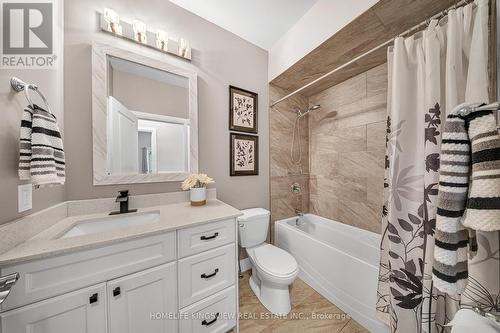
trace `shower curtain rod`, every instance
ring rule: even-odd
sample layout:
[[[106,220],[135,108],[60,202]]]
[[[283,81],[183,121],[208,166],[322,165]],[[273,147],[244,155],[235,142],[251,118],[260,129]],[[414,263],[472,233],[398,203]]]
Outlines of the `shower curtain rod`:
[[[350,60],[342,65],[335,68],[329,72],[325,74],[303,86],[297,89],[289,94],[270,104],[270,107],[272,107],[313,85],[325,78],[350,65],[355,62],[376,51],[394,42],[395,38],[407,35],[413,31],[418,29],[425,25],[429,24],[431,20],[444,18],[450,10],[458,8],[466,5],[473,1],[469,0],[460,0],[452,6],[436,14],[422,22],[399,34],[395,37]]]

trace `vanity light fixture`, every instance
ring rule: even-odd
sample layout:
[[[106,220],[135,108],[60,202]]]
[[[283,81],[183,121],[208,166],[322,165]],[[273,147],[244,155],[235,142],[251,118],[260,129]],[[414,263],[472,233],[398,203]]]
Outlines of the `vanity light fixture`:
[[[119,16],[117,12],[109,8],[104,8],[104,19],[107,24],[107,30],[115,34],[122,35],[122,27],[120,24],[120,20]]]
[[[162,30],[157,30],[156,35],[156,47],[164,51],[167,51],[168,49],[168,36],[166,32]]]
[[[133,23],[134,39],[139,42],[145,44],[147,44],[147,35],[146,24],[143,22],[139,20],[134,20]]]
[[[191,62],[191,49],[189,43],[186,39],[180,38],[178,40],[170,38],[166,31],[153,29],[148,30],[146,25],[143,21],[137,20],[129,21],[121,19],[117,12],[109,8],[104,8],[103,12],[100,15],[100,26],[102,31],[103,31],[122,38],[157,50],[161,52],[180,57]],[[149,42],[147,35],[151,36]]]

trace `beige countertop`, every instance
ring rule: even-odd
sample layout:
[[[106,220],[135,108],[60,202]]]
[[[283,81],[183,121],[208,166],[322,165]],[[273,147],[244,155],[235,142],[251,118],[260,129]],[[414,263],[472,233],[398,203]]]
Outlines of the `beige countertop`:
[[[160,222],[147,224],[139,226],[131,226],[120,228],[110,231],[67,238],[59,238],[74,226],[84,220],[109,217],[108,213],[101,213],[86,215],[71,216],[63,219],[29,239],[6,252],[0,255],[0,267],[19,263],[98,247],[137,238],[159,234],[200,224],[223,219],[234,218],[241,215],[240,211],[218,200],[207,200],[207,205],[199,207],[192,207],[189,202],[185,202],[144,208],[139,208],[137,213],[128,213],[127,216],[149,212],[160,212]]]

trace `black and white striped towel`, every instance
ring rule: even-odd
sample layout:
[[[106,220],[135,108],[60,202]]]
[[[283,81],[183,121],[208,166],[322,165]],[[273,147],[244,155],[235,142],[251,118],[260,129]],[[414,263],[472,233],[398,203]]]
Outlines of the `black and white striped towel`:
[[[467,249],[469,242],[469,233],[463,226],[461,222],[465,211],[469,184],[470,162],[470,144],[465,119],[459,114],[460,106],[448,114],[444,127],[442,135],[439,180],[439,191],[438,195],[433,270],[433,283],[437,289],[450,295],[458,295],[465,289],[468,277],[468,266]]]
[[[500,136],[497,129],[496,114],[491,111],[477,111],[466,116],[466,121],[468,129],[468,133],[471,143],[471,153],[472,171],[465,217],[463,225],[471,229],[490,232],[500,230]]]
[[[35,105],[33,107],[29,106],[23,111],[20,133],[20,145],[19,176],[21,180],[28,180],[34,185],[64,184],[65,180],[65,158],[62,139],[55,116],[49,112]]]
[[[439,290],[451,295],[459,295],[465,290],[468,278],[468,253],[473,254],[477,249],[475,230],[488,231],[500,230],[500,137],[498,133],[495,115],[492,111],[479,111],[470,113],[465,106],[477,106],[481,104],[462,104],[448,115],[444,127],[441,146],[441,156],[439,182],[438,207],[437,212],[433,270],[433,278],[434,286]]]

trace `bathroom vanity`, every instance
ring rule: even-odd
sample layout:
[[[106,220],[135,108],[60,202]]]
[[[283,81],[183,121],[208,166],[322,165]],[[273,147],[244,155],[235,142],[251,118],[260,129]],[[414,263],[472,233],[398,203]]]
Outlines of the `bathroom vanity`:
[[[237,292],[237,238],[236,217],[240,215],[239,211],[217,200],[209,200],[206,207],[192,207],[186,202],[143,208],[139,212],[109,217],[107,213],[67,216],[40,233],[0,255],[0,276],[19,272],[19,279],[4,302],[0,306],[0,333],[56,333],[79,332],[94,333],[155,332],[226,332],[232,329],[237,330],[238,297]],[[67,212],[80,210],[67,208]]]

